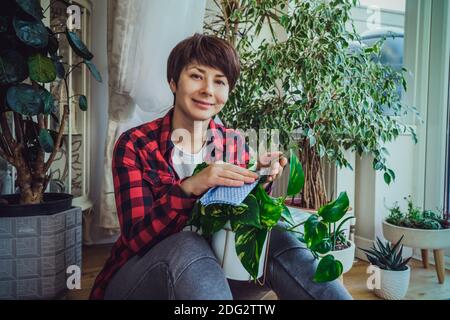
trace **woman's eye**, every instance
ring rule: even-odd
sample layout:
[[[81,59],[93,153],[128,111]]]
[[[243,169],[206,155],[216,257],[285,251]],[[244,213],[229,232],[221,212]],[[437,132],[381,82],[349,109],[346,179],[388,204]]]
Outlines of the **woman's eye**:
[[[196,74],[192,74],[191,77],[191,78],[196,79],[201,79],[201,76]]]
[[[225,85],[225,82],[219,80],[215,82],[218,84],[221,85]]]

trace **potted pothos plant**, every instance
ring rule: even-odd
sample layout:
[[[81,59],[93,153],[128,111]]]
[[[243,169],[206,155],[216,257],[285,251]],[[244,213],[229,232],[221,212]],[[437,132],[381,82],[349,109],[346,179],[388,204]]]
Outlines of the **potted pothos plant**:
[[[15,167],[17,175],[15,182],[18,193],[0,196],[0,238],[17,239],[8,243],[4,250],[8,254],[0,256],[0,261],[3,266],[10,266],[11,274],[7,277],[8,281],[2,283],[1,298],[51,298],[65,289],[66,266],[73,264],[81,265],[81,208],[72,208],[72,195],[61,193],[45,193],[52,176],[51,167],[63,145],[66,123],[74,107],[78,107],[83,111],[87,111],[88,101],[85,95],[70,95],[69,75],[77,68],[86,67],[97,81],[102,81],[101,76],[92,61],[93,55],[75,31],[67,29],[65,25],[63,31],[57,31],[43,25],[44,13],[39,0],[3,0],[0,18],[0,156]],[[66,41],[74,53],[81,58],[81,62],[73,66],[59,49],[61,41]],[[66,95],[54,96],[48,89],[51,83],[62,84]],[[19,264],[14,261],[19,258],[23,260]],[[66,1],[61,1],[66,5],[71,5]],[[61,104],[63,111],[58,111]]]
[[[428,249],[432,249],[435,260],[435,265],[439,283],[444,283],[445,277],[445,265],[444,252],[446,248],[450,248],[450,222],[447,216],[430,210],[424,210],[416,206],[410,196],[404,198],[407,202],[407,211],[402,211],[398,203],[395,203],[393,207],[389,209],[389,215],[383,222],[383,234],[386,239],[392,242],[397,242],[401,237],[403,240],[403,244],[408,247],[422,249],[422,259],[424,267],[428,268]]]
[[[316,258],[320,260],[313,281],[322,282],[336,280],[343,272],[343,264],[329,253],[333,247],[333,242],[337,242],[341,233],[337,227],[335,237],[330,235],[331,225],[341,220],[348,208],[349,201],[346,193],[342,193],[337,199],[320,208],[318,214],[311,215],[308,219],[300,222],[294,220],[285,202],[285,198],[301,191],[305,181],[302,166],[295,153],[291,150],[290,155],[290,171],[289,182],[286,195],[278,198],[270,197],[263,186],[263,181],[257,184],[241,204],[237,206],[226,204],[212,204],[204,206],[198,200],[194,207],[188,224],[200,229],[203,236],[209,239],[225,228],[232,232],[236,256],[239,260],[232,263],[240,263],[252,278],[256,281],[261,274],[261,259],[264,255],[263,247],[265,248],[268,235],[273,228],[294,233],[300,241],[304,242]],[[203,164],[196,167],[195,174],[202,170],[207,164]],[[297,230],[304,224],[304,232]]]

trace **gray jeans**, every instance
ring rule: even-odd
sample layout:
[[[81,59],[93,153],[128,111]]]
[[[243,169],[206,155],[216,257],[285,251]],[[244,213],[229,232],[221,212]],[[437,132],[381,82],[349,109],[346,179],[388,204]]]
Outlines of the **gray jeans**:
[[[165,239],[156,245],[142,257],[134,256],[114,275],[106,290],[105,299],[153,299],[164,300],[168,299],[191,300],[232,300],[233,296],[230,283],[226,278],[209,244],[202,236],[190,231],[182,231]],[[321,284],[311,281],[318,262],[306,248],[292,234],[273,229],[270,240],[266,282],[264,287],[249,282],[248,286],[254,286],[253,290],[266,291],[273,290],[279,299],[294,299],[299,300],[310,299],[347,300],[352,298],[345,288],[338,280]],[[235,293],[234,298],[239,299]]]

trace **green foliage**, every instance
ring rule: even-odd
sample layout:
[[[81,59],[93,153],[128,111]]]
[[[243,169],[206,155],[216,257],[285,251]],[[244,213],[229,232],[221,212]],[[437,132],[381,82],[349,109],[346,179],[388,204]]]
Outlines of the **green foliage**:
[[[87,111],[88,105],[87,99],[86,96],[82,95],[80,95],[79,98],[79,103],[78,101],[79,106],[82,111]]]
[[[274,228],[281,229],[288,232],[298,233],[295,223],[288,209],[284,203],[286,197],[274,198],[269,196],[263,187],[261,181],[251,192],[240,206],[234,206],[223,204],[214,204],[204,207],[198,200],[194,206],[188,224],[202,229],[202,235],[208,238],[221,229],[230,221],[231,228],[235,233],[236,252],[242,264],[252,277],[256,280],[262,248],[268,233]],[[349,201],[346,193],[341,193],[339,197],[319,210],[319,214],[312,214],[305,223],[305,231],[301,238],[317,259],[320,254],[325,254],[335,249],[337,242],[346,243],[342,227],[345,222],[352,217],[343,220],[336,229],[336,222],[341,220],[348,208]],[[331,256],[325,256],[320,261],[313,281],[321,282],[334,280],[342,274],[342,263]],[[291,151],[290,158],[290,164],[291,168],[289,182],[292,190],[300,191],[304,182],[304,174],[300,163],[295,153]],[[206,163],[197,166],[193,174],[197,174],[207,167]],[[282,221],[290,227],[288,228],[278,224]]]
[[[22,193],[24,188],[32,188],[36,194],[35,199],[40,199],[39,194],[43,193],[51,176],[46,173],[55,158],[55,154],[62,145],[63,125],[71,111],[69,107],[69,100],[74,98],[69,96],[69,75],[75,68],[80,68],[80,64],[73,65],[63,56],[59,56],[59,41],[56,35],[56,31],[66,37],[75,54],[81,57],[95,79],[101,82],[101,75],[90,60],[94,57],[76,33],[66,29],[66,25],[54,26],[55,30],[46,27],[42,21],[44,17],[42,8],[39,0],[3,0],[0,18],[0,99],[1,135],[8,139],[0,139],[0,155],[15,167],[22,183],[19,187]],[[66,97],[54,97],[43,85],[55,83],[53,81],[64,82],[54,84],[63,86],[66,90]],[[55,113],[55,101],[63,105],[64,112],[58,117]],[[87,110],[87,98],[80,95],[79,105],[82,110]],[[54,121],[51,126],[53,130],[48,130],[47,115],[51,116]],[[14,118],[14,129],[10,127],[8,118]],[[53,154],[47,160],[41,155],[46,152]],[[63,64],[67,65],[67,72]],[[18,155],[23,158],[17,160]],[[71,4],[65,1],[66,6]],[[55,141],[60,141],[58,146]],[[15,152],[20,149],[20,153]],[[21,199],[25,202],[29,200]]]
[[[56,78],[56,68],[53,62],[50,58],[46,57],[39,53],[37,53],[29,57],[28,62],[29,69],[30,75],[30,79],[36,82],[42,83],[46,83],[53,82]]]
[[[420,208],[415,206],[410,195],[408,198],[404,198],[407,202],[407,212],[402,212],[397,202],[393,207],[389,209],[390,212],[388,217],[386,219],[387,222],[398,226],[410,228],[423,229],[432,229],[434,230],[450,228],[450,224],[448,220],[444,219],[441,214],[438,214],[430,210],[423,210]]]
[[[216,3],[220,12],[212,11],[206,16],[204,30],[231,42],[239,52],[241,63],[241,76],[225,107],[219,116],[227,126],[244,130],[251,129],[279,129],[282,144],[287,148],[294,145],[303,146],[305,141],[320,158],[325,157],[332,163],[351,168],[343,152],[349,150],[374,156],[376,170],[384,171],[384,181],[389,184],[395,180],[395,174],[386,164],[386,153],[383,145],[408,130],[416,140],[415,130],[401,121],[406,112],[418,112],[401,102],[397,90],[398,84],[403,84],[406,90],[405,70],[398,72],[380,62],[383,40],[370,47],[363,48],[355,31],[347,31],[346,25],[351,24],[350,11],[357,1],[349,0],[277,0],[265,1],[235,0]],[[270,30],[268,38],[261,30]]]
[[[402,271],[407,269],[407,264],[411,258],[403,259],[402,254],[403,249],[403,245],[400,246],[403,237],[403,235],[395,245],[393,245],[388,242],[387,241],[385,245],[377,236],[377,244],[372,246],[370,250],[359,248],[365,252],[368,259],[371,264],[375,265],[384,270]]]

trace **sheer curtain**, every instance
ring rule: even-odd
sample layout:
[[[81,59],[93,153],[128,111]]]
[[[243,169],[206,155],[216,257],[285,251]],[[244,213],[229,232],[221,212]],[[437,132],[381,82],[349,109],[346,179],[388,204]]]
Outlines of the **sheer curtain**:
[[[119,231],[119,225],[116,211],[111,170],[112,153],[115,142],[122,132],[143,123],[151,121],[165,114],[172,106],[173,98],[166,79],[166,62],[171,49],[180,41],[196,32],[202,32],[202,27],[206,0],[108,0],[108,63],[109,85],[109,109],[107,135],[107,139],[104,152],[104,171],[101,175],[103,180],[100,198],[99,215],[99,227],[106,229],[111,235]]]

